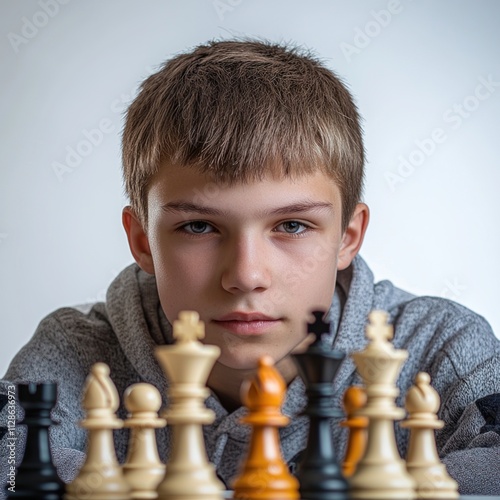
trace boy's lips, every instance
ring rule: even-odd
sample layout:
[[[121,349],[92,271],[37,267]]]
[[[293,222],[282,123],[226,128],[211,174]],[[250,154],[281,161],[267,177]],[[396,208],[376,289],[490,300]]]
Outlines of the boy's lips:
[[[247,313],[239,312],[233,312],[213,320],[214,323],[235,334],[240,335],[260,335],[266,333],[280,322],[281,318],[274,318],[258,312]]]

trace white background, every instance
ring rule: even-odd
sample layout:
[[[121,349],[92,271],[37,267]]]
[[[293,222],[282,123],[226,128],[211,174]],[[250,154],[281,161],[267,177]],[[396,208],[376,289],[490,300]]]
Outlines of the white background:
[[[500,2],[492,1],[303,1],[225,0],[171,1],[149,0],[64,0],[5,1],[0,2],[0,262],[0,370],[3,374],[12,356],[31,336],[41,318],[58,307],[103,299],[108,284],[123,267],[132,261],[120,219],[124,201],[120,169],[120,136],[123,112],[140,82],[168,57],[211,39],[246,36],[296,42],[312,49],[348,83],[363,115],[368,159],[365,200],[371,208],[371,222],[362,253],[378,279],[388,279],[415,293],[447,296],[474,309],[488,319],[498,335],[500,331],[498,280],[500,276],[499,169],[500,83],[492,84],[490,91],[482,90],[480,101],[472,97],[482,78],[500,82]],[[56,176],[54,163],[65,164],[69,148],[75,149],[102,120],[108,125],[101,141],[70,171]],[[401,158],[420,163],[392,188],[387,178],[389,172],[397,174]],[[430,143],[434,129],[441,129],[440,143]],[[426,141],[428,154],[418,153],[417,141]],[[466,105],[466,116],[460,118],[453,105]]]

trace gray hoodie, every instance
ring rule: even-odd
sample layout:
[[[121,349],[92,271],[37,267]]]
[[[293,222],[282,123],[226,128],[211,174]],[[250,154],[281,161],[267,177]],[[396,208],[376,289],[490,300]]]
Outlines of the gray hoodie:
[[[401,393],[396,404],[403,406],[404,397],[419,370],[431,374],[433,385],[441,395],[440,417],[447,425],[437,433],[438,450],[450,473],[459,483],[461,494],[500,494],[500,344],[483,318],[449,300],[431,297],[415,297],[394,287],[389,281],[374,282],[372,272],[359,255],[347,270],[339,272],[335,296],[330,310],[331,332],[325,340],[334,348],[349,353],[362,349],[366,343],[364,332],[368,313],[373,309],[386,309],[395,328],[394,345],[410,352],[397,383]],[[150,382],[165,395],[167,382],[153,354],[156,345],[172,342],[171,327],[161,308],[154,278],[134,264],[123,270],[109,287],[105,303],[97,303],[85,308],[61,308],[43,319],[33,337],[14,358],[0,386],[0,419],[5,427],[7,412],[7,386],[13,382],[56,380],[59,384],[57,405],[52,416],[59,423],[50,430],[54,461],[63,480],[70,482],[83,462],[86,435],[77,423],[83,416],[80,400],[83,385],[93,363],[103,361],[110,366],[112,378],[121,396],[131,383]],[[209,460],[215,464],[219,476],[229,488],[248,445],[250,430],[239,423],[243,408],[229,414],[212,394],[205,402],[216,414],[215,422],[203,429]],[[306,442],[308,427],[307,419],[300,415],[306,403],[302,381],[297,377],[289,386],[282,412],[291,418],[291,423],[280,431],[283,455],[293,470]],[[348,356],[337,374],[335,398],[338,405],[346,388],[361,381],[351,360]],[[346,443],[346,430],[333,421],[332,430],[337,456],[341,461]],[[164,461],[168,456],[171,432],[168,427],[157,432],[159,454]],[[115,443],[118,459],[123,462],[126,454],[128,430],[115,431]],[[0,465],[1,483],[6,482],[7,433],[0,444]],[[409,432],[396,425],[396,440],[401,453],[405,455]],[[24,447],[24,426],[17,426],[16,452],[20,461]],[[122,404],[117,415],[125,419],[126,412]]]

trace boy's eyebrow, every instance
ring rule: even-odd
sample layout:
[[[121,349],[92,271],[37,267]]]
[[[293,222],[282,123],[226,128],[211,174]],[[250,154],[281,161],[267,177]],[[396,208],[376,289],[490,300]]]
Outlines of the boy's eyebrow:
[[[311,201],[307,201],[294,203],[280,207],[268,209],[263,211],[258,214],[259,216],[278,215],[284,215],[294,213],[299,213],[309,211],[323,210],[326,209],[332,211],[334,208],[332,203],[328,202],[321,202]],[[161,206],[162,210],[166,212],[178,212],[191,213],[195,212],[200,214],[214,216],[227,216],[227,212],[214,208],[200,205],[190,202],[170,202]]]
[[[300,213],[310,211],[316,211],[320,210],[325,209],[333,211],[333,204],[328,202],[303,201],[305,202],[300,202],[294,203],[280,207],[263,211],[262,215],[284,215],[292,213]]]
[[[216,216],[225,215],[222,211],[214,208],[206,207],[196,204],[189,202],[169,202],[161,206],[162,210],[166,212],[183,212],[187,213],[194,212],[200,213],[204,215],[211,215]]]

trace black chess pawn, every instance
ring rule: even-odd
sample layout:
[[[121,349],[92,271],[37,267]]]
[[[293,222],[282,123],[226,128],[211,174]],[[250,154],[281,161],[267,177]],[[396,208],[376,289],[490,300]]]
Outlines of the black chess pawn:
[[[17,388],[18,400],[26,413],[22,423],[27,426],[26,445],[23,459],[16,473],[15,484],[15,491],[6,490],[8,499],[55,500],[62,500],[64,493],[64,484],[57,474],[56,469],[52,462],[48,430],[53,423],[50,413],[56,402],[57,394],[57,385],[53,383],[29,383],[25,384],[18,384]]]
[[[315,320],[313,324],[308,324],[308,333],[314,333],[316,337],[315,341],[310,345],[306,352],[293,355],[300,374],[305,384],[308,403],[304,413],[309,417],[310,425],[307,446],[301,462],[298,466],[296,475],[300,483],[300,499],[305,500],[348,500],[348,484],[342,475],[341,468],[335,456],[331,428],[331,418],[343,416],[340,410],[334,406],[334,396],[333,381],[340,366],[345,356],[343,352],[328,348],[322,341],[322,335],[329,332],[329,323],[323,321],[324,312],[314,311]]]

